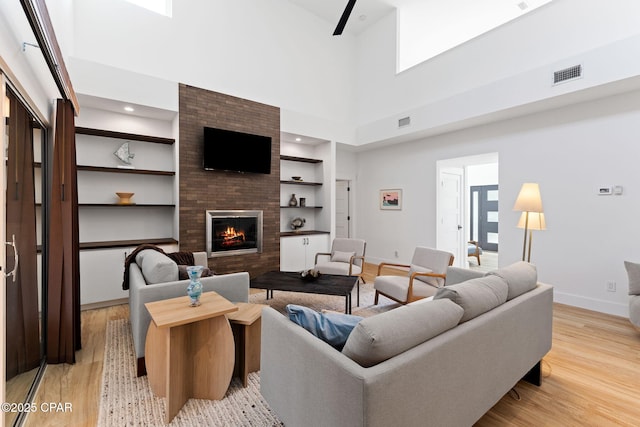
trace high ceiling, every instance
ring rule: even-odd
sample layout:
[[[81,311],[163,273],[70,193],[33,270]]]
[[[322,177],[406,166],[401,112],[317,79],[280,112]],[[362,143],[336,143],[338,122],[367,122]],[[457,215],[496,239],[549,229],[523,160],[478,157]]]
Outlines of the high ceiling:
[[[398,28],[398,71],[400,72],[429,59],[513,20],[551,1],[552,0],[357,0],[345,27],[345,32],[357,35],[393,11],[397,10]],[[288,0],[335,26],[338,22],[349,0]]]
[[[353,34],[358,34],[366,29],[367,27],[394,10],[396,4],[409,1],[417,1],[415,0],[357,0],[347,24],[345,30]],[[291,2],[327,21],[333,24],[337,24],[349,0],[288,0]]]
[[[426,8],[435,15],[434,20],[449,19],[454,15],[459,25],[461,20],[471,19],[475,21],[485,18],[506,8],[517,8],[525,12],[547,2],[548,0],[420,0],[357,0],[348,22],[345,30],[353,34],[358,34],[395,9],[400,9],[414,5]],[[288,0],[291,2],[329,22],[337,24],[341,15],[344,10],[348,0]],[[480,7],[485,13],[468,13]]]

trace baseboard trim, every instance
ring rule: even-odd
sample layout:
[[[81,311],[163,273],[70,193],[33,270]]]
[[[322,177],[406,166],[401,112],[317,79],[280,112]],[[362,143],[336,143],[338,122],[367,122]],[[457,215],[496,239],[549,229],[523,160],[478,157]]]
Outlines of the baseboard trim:
[[[554,288],[554,302],[590,310],[602,313],[623,317],[629,319],[629,309],[628,304],[606,301],[558,291]]]
[[[128,298],[124,298],[120,299],[105,301],[93,303],[85,304],[80,307],[81,311],[96,309],[119,305],[128,303]]]

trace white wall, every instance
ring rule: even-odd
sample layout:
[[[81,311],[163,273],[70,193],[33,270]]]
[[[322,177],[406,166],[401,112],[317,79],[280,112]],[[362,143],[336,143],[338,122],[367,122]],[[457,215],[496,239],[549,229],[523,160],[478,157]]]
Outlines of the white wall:
[[[173,1],[173,18],[164,17],[123,1],[82,0],[75,2],[73,61],[100,64],[166,80],[183,83],[280,107],[284,111],[282,129],[327,139],[353,139],[355,47],[354,36],[333,37],[331,24],[286,1],[247,0],[239,2],[217,0],[203,1],[187,0]],[[109,77],[109,73],[91,75],[95,88],[85,88],[86,92],[97,90]],[[126,89],[129,81],[118,81]],[[72,80],[80,77],[72,71]]]
[[[543,100],[559,103],[563,95],[638,76],[640,72],[640,2],[632,0],[616,0],[609,2],[594,0],[557,0],[512,22],[399,74],[395,75],[396,35],[395,15],[387,16],[357,39],[358,46],[356,106],[358,130],[358,144],[365,144],[426,130],[434,132],[443,126],[448,131],[460,121],[486,120],[488,115],[493,115],[508,109],[520,109],[526,104],[538,103]],[[553,71],[578,64],[583,64],[583,78],[568,84],[552,85]],[[412,123],[407,129],[398,130],[397,119],[411,115]]]
[[[467,183],[469,186],[473,186],[494,185],[498,183],[499,175],[499,168],[498,163],[493,163],[491,164],[471,165],[467,167]]]
[[[31,107],[41,120],[48,122],[53,110],[52,100],[61,96],[58,90],[41,53],[40,49],[28,46],[23,52],[22,42],[35,43],[36,41],[19,2],[0,2],[0,69],[3,61],[9,69],[5,73],[11,73],[10,77],[13,83],[24,88],[22,95],[26,97]]]
[[[360,153],[358,160],[358,211],[368,213],[359,217],[357,234],[368,241],[368,261],[394,260],[393,252],[398,249],[401,261],[408,262],[416,245],[436,245],[436,164],[438,160],[491,152],[499,152],[500,218],[500,265],[504,266],[521,258],[522,230],[515,228],[519,214],[511,209],[523,181],[540,183],[548,230],[534,233],[532,262],[538,265],[539,280],[555,285],[555,301],[624,316],[628,315],[627,279],[622,261],[640,258],[635,236],[640,234],[640,224],[636,219],[640,204],[640,171],[637,167],[640,149],[636,139],[640,129],[640,91],[599,100],[412,142]],[[404,192],[403,211],[381,211],[377,205],[378,190],[384,188],[402,188]],[[622,196],[598,196],[595,191],[598,186],[617,184],[625,188]],[[611,280],[617,282],[617,293],[606,292],[605,283]]]

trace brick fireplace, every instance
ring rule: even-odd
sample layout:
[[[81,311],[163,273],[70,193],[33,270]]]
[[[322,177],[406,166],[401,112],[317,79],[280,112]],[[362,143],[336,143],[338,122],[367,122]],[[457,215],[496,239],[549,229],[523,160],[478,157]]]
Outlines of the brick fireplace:
[[[280,112],[279,108],[191,86],[179,84],[179,237],[180,249],[186,251],[207,251],[207,211],[262,211],[263,222],[261,243],[262,251],[233,252],[227,255],[209,258],[209,267],[217,273],[248,271],[252,277],[267,271],[279,269],[280,245],[279,233],[280,227],[280,160]],[[202,166],[204,127],[211,127],[271,137],[272,145],[271,174],[257,174],[204,170]]]
[[[263,211],[237,210],[230,211],[212,210],[206,211],[206,250],[209,258],[262,252],[263,222]]]

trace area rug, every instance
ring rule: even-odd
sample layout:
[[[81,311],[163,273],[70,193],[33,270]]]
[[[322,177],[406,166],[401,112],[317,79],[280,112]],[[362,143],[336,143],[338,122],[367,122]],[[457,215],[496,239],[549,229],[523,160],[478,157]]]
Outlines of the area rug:
[[[274,291],[274,297],[268,300],[266,298],[266,291],[257,291],[253,290],[248,302],[264,304],[268,305],[282,313],[285,313],[285,308],[287,304],[293,304],[305,306],[320,312],[324,310],[335,311],[344,313],[345,307],[345,297],[295,292],[279,291]],[[352,290],[352,314],[367,317],[387,311],[388,311],[401,305],[380,295],[379,304],[374,305],[374,301],[375,291],[372,283],[360,284],[360,306],[356,306],[357,298],[356,290]]]
[[[165,403],[163,398],[159,398],[153,395],[146,376],[136,377],[134,368],[136,364],[129,320],[119,319],[107,322],[105,349],[98,426],[104,427],[117,426],[164,426]],[[250,373],[248,379],[248,386],[243,388],[240,379],[234,378],[224,398],[218,401],[190,399],[168,426],[277,426],[283,425],[271,410],[259,391],[259,373]]]

